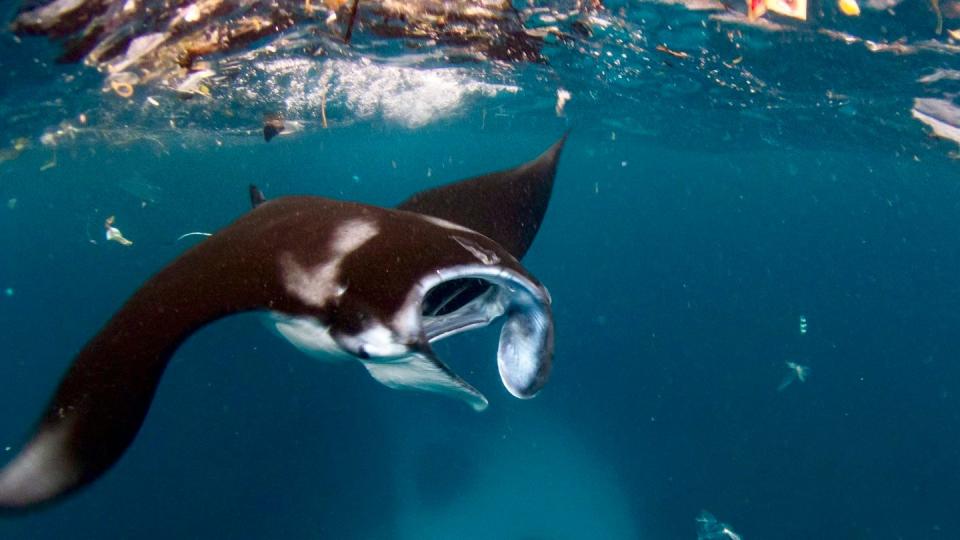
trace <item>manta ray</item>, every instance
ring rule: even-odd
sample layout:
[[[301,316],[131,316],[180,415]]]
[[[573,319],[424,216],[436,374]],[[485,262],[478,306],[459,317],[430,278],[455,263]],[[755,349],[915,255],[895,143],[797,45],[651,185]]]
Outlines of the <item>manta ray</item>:
[[[503,384],[517,398],[531,398],[544,386],[551,369],[555,337],[548,290],[518,262],[531,246],[548,206],[564,136],[538,158],[515,168],[468,179],[417,193],[393,209],[312,196],[291,196],[268,199],[251,185],[252,210],[172,261],[139,288],[75,357],[28,442],[0,472],[0,510],[23,511],[61,498],[96,480],[118,461],[139,432],[167,363],[187,337],[211,322],[240,312],[260,312],[279,334],[310,355],[358,360],[375,379],[389,387],[430,391],[459,398],[478,411],[487,407],[487,399],[448,367],[434,353],[430,343],[504,318],[496,360]]]

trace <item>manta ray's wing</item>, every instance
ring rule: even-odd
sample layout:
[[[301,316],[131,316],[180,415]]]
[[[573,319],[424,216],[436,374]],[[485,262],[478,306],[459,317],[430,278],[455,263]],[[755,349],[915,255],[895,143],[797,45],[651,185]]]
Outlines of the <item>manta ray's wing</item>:
[[[566,133],[545,152],[533,160],[513,168],[460,181],[417,193],[399,205],[398,209],[424,214],[448,221],[478,232],[495,241],[518,259],[522,258],[530,247],[539,229],[547,209],[551,195],[560,154],[567,137]]]

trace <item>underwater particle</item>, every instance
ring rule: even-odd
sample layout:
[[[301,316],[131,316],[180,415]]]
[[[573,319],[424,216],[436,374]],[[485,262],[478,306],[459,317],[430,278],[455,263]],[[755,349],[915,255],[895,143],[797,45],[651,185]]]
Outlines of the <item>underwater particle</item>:
[[[557,88],[557,97],[555,107],[555,112],[557,117],[563,116],[566,103],[570,100],[571,96],[570,92],[562,88]]]
[[[18,202],[16,198],[10,198],[7,202],[7,207],[9,210],[13,210],[16,208],[17,202]]]
[[[8,297],[10,297],[14,296],[15,292],[14,288],[10,287],[7,287],[4,291],[4,295]]]
[[[801,335],[805,335],[806,334],[808,329],[808,325],[806,317],[802,314],[799,318],[799,331]]]
[[[734,531],[730,525],[720,522],[709,512],[703,510],[696,519],[697,527],[697,540],[741,540],[741,537]]]
[[[788,387],[795,381],[799,380],[801,383],[805,382],[810,372],[810,368],[808,367],[794,362],[786,361],[786,364],[789,369],[788,373],[777,388],[777,392],[781,392]]]
[[[133,245],[133,242],[125,238],[119,229],[113,226],[116,217],[111,215],[104,221],[105,235],[106,241],[114,241],[124,246],[129,246]]]
[[[838,0],[837,6],[843,14],[847,16],[859,16],[861,12],[860,8],[856,0]]]
[[[285,128],[283,120],[279,114],[273,113],[264,115],[263,126],[263,134],[265,142],[270,142],[274,137],[283,132]]]

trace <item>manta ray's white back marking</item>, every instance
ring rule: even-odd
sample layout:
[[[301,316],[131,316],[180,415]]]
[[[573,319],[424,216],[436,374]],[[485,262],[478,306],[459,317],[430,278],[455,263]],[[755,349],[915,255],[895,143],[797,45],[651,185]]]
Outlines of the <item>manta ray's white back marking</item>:
[[[492,265],[500,262],[500,257],[495,253],[489,250],[485,249],[475,242],[467,238],[454,235],[450,237],[475,257],[482,263],[486,265]]]
[[[328,255],[325,261],[311,269],[304,268],[289,254],[285,254],[280,258],[287,291],[301,299],[306,304],[318,307],[326,305],[332,298],[342,295],[346,290],[344,285],[339,281],[340,267],[343,258],[377,235],[380,231],[374,222],[362,219],[353,219],[345,222],[337,227],[332,236]]]
[[[426,221],[444,228],[465,232],[475,232],[468,228],[447,220],[428,215],[422,214],[419,217]]]

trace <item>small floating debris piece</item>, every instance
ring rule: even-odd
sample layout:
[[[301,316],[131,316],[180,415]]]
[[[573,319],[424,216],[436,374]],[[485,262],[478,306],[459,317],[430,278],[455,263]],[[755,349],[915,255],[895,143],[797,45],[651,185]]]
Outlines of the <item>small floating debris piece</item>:
[[[265,142],[269,142],[277,135],[284,131],[285,127],[282,117],[278,114],[268,114],[264,116],[263,127],[263,134]]]
[[[6,207],[10,210],[14,210],[16,207],[18,202],[16,198],[10,198],[7,202]]]
[[[4,291],[4,295],[7,297],[11,297],[14,296],[15,292],[14,288],[10,287],[6,287]]]
[[[194,95],[201,95],[207,97],[211,97],[211,93],[209,87],[202,83],[203,81],[215,75],[215,72],[209,69],[200,69],[187,76],[182,82],[177,85],[175,89],[181,96],[188,97]]]
[[[120,71],[112,74],[108,79],[110,87],[117,95],[123,98],[128,99],[134,95],[134,88],[140,81],[139,75],[126,71]]]
[[[174,242],[179,242],[179,241],[192,236],[199,236],[208,237],[212,236],[212,233],[202,232],[190,232],[182,235],[177,238]]]
[[[115,216],[110,215],[104,222],[105,234],[106,241],[114,241],[119,243],[124,246],[129,246],[133,245],[133,242],[125,238],[119,229],[113,226],[115,221]]]
[[[768,11],[789,17],[801,20],[806,20],[807,16],[807,0],[747,0],[748,18],[750,21],[754,21],[761,17]]]
[[[328,127],[326,111],[326,102],[328,87],[325,85],[323,88],[321,95],[321,114],[322,128],[327,129]]]
[[[145,56],[153,51],[169,37],[164,32],[156,32],[134,38],[127,46],[126,54],[120,59],[110,63],[107,66],[109,73],[117,73],[122,72]]]
[[[805,335],[807,333],[808,327],[807,318],[803,315],[802,314],[799,318],[799,330],[801,335]]]
[[[960,108],[948,100],[936,98],[915,98],[911,113],[912,117],[930,127],[934,136],[948,139],[960,144]]]
[[[39,171],[43,172],[52,168],[56,167],[57,163],[57,157],[55,152],[50,159],[40,167]]]
[[[859,16],[861,12],[860,8],[856,0],[838,0],[838,7],[843,14],[847,16]]]
[[[720,522],[710,513],[704,510],[699,515],[696,519],[697,525],[697,540],[741,540],[741,537],[734,531],[730,525]]]
[[[935,34],[939,35],[942,34],[943,28],[943,15],[940,7],[939,0],[929,0],[930,5],[936,16],[936,21]]]
[[[17,158],[25,149],[29,147],[29,140],[22,137],[13,140],[10,147],[0,149],[0,162],[9,161]]]
[[[793,362],[787,361],[786,364],[790,371],[788,373],[777,388],[777,392],[781,392],[788,387],[795,381],[798,380],[802,383],[805,382],[810,372],[810,367]]]
[[[555,112],[557,117],[563,116],[564,110],[566,104],[571,98],[571,93],[563,88],[557,88],[557,98],[555,106]]]
[[[677,51],[669,48],[663,44],[658,44],[655,49],[658,51],[677,58],[682,59],[688,59],[691,57],[688,53],[681,51]]]

